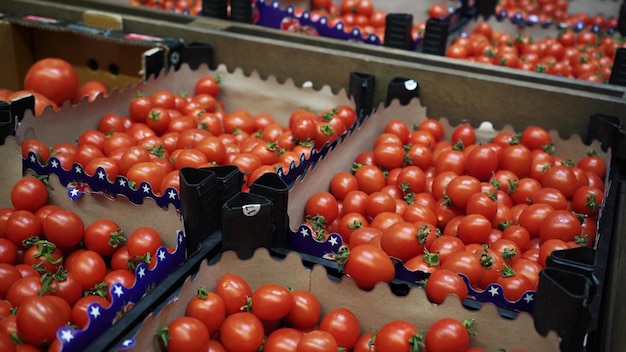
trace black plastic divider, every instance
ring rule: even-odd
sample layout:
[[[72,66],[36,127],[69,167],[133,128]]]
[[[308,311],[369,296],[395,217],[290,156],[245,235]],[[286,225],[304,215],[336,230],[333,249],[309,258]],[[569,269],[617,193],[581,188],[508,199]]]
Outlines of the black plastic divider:
[[[626,35],[626,1],[623,1],[620,7],[619,12],[617,17],[618,21],[617,26],[617,30],[620,34],[625,35]]]
[[[433,19],[432,18],[427,20],[426,27],[422,44],[422,52],[428,54],[443,56],[445,55],[450,29],[449,23],[447,20]]]
[[[355,102],[355,109],[358,119],[361,120],[367,116],[369,116],[373,110],[373,104],[375,88],[375,76],[368,73],[356,72],[351,72],[349,80],[349,96],[353,98]]]
[[[182,48],[181,55],[181,63],[187,63],[191,69],[196,69],[202,64],[206,63],[208,67],[213,69],[217,66],[215,64],[214,53],[214,49],[210,44],[193,42],[186,45]]]
[[[199,245],[199,249],[187,258],[184,262],[165,278],[149,292],[108,329],[83,350],[92,352],[101,351],[118,351],[120,345],[133,331],[141,326],[143,320],[151,313],[167,302],[180,288],[188,277],[195,274],[204,260],[208,258],[215,258],[220,252],[221,234],[218,232],[213,232],[206,237]]]
[[[14,122],[10,110],[6,109],[5,111],[1,106],[0,108],[0,145],[3,145],[7,137],[14,134]],[[0,102],[3,103],[5,102]]]
[[[387,14],[386,19],[384,41],[383,45],[387,47],[407,50],[411,49],[412,40],[411,31],[413,24],[413,16],[410,14]]]
[[[231,0],[230,2],[231,10],[230,19],[235,22],[246,23],[253,23],[253,6],[251,0]]]
[[[405,78],[399,77],[395,77],[389,82],[386,100],[386,105],[389,106],[393,99],[398,99],[401,104],[405,105],[409,104],[412,99],[419,97],[419,83],[412,79]]]
[[[475,6],[476,10],[475,14],[476,16],[480,16],[485,19],[488,19],[495,14],[495,9],[498,2],[497,0],[475,0]]]
[[[221,19],[228,19],[228,0],[202,0],[202,10],[201,12],[202,16]]]
[[[613,64],[612,69],[611,75],[609,80],[609,84],[617,85],[622,86],[626,86],[626,48],[618,48],[616,51]],[[623,21],[626,22],[626,20]]]
[[[12,102],[0,101],[0,145],[4,144],[5,139],[10,135],[15,135],[15,132],[19,123],[23,118],[27,110],[34,111],[35,104],[35,100],[34,96],[29,94],[11,101]]]

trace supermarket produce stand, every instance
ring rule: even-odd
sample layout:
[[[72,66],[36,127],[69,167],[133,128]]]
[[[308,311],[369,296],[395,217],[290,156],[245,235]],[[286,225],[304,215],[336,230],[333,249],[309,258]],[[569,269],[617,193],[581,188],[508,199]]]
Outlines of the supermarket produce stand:
[[[27,13],[79,21],[85,9],[95,7],[100,10],[123,14],[124,27],[132,31],[184,38],[185,43],[208,43],[213,47],[215,63],[224,63],[232,69],[240,67],[246,72],[256,70],[263,76],[274,75],[280,79],[293,78],[297,83],[310,82],[329,85],[337,91],[348,85],[346,72],[355,71],[372,73],[377,81],[373,104],[385,101],[388,93],[386,83],[399,78],[416,79],[422,88],[419,93],[421,101],[434,117],[446,116],[453,124],[465,119],[476,124],[488,119],[497,127],[510,123],[516,130],[532,123],[556,130],[564,137],[574,134],[587,136],[590,116],[600,114],[617,117],[616,129],[621,129],[621,120],[626,114],[625,88],[511,71],[503,68],[485,67],[396,49],[341,42],[324,38],[315,38],[217,19],[199,18],[117,6],[103,1],[67,1],[65,5],[47,1],[8,1],[0,6],[0,11]],[[619,302],[626,290],[626,285],[620,278],[624,265],[620,260],[626,249],[621,236],[613,236],[610,252],[603,305],[604,319],[601,324],[603,350],[618,350],[626,341],[619,328],[626,320],[625,308]],[[617,186],[618,198],[610,211],[614,211],[614,234],[624,233],[624,180],[622,171]],[[288,56],[292,65],[280,64]],[[190,261],[184,265],[193,267],[197,262]],[[613,147],[621,151],[619,141]]]

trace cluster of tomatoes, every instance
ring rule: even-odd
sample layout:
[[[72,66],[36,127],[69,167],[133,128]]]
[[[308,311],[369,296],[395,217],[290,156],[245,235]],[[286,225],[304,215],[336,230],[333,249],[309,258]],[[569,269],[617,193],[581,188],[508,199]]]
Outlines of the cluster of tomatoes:
[[[472,328],[473,321],[460,321],[454,318],[444,317],[434,322],[423,334],[411,322],[404,320],[394,320],[384,323],[373,332],[361,332],[358,316],[347,308],[333,308],[324,313],[318,298],[310,291],[298,289],[292,290],[274,283],[262,284],[253,290],[245,279],[235,273],[228,273],[219,278],[214,291],[209,291],[202,287],[198,288],[198,294],[187,302],[185,315],[172,320],[157,335],[165,348],[170,352],[183,351],[282,351],[374,351],[440,351],[479,352],[483,349],[469,347],[471,336],[476,333]]]
[[[539,72],[566,77],[596,82],[607,82],[611,74],[617,48],[624,47],[624,42],[615,36],[597,34],[587,30],[576,33],[571,29],[564,30],[555,37],[548,36],[543,39],[534,39],[528,35],[514,35],[504,31],[494,30],[488,22],[480,22],[471,33],[466,33],[456,38],[444,54],[448,57],[486,64],[497,65],[535,72]]]
[[[164,10],[176,13],[182,13],[196,16],[200,14],[202,9],[202,0],[129,0],[126,4],[133,6],[142,6],[150,8]]]
[[[80,329],[86,328],[89,321],[87,309],[91,303],[98,303],[104,308],[109,306],[112,298],[108,289],[116,282],[130,289],[135,283],[134,269],[138,263],[145,262],[154,267],[156,250],[163,244],[159,233],[152,227],[139,227],[127,235],[114,220],[102,218],[86,224],[80,216],[71,210],[48,203],[48,188],[40,178],[26,176],[13,185],[11,192],[11,207],[0,208],[0,351],[31,350],[60,351],[61,345],[55,334],[60,327],[70,324]]]
[[[375,7],[373,0],[343,0],[338,4],[331,0],[314,0],[311,2],[310,17],[314,22],[318,22],[322,17],[327,17],[328,21],[327,25],[331,28],[342,22],[344,31],[349,32],[357,28],[364,37],[374,35],[384,41],[387,11]],[[446,6],[437,2],[428,8],[428,18],[445,18],[450,15],[450,9]],[[422,36],[425,30],[426,21],[419,21],[412,26],[411,33],[412,39],[415,41]],[[306,10],[302,8],[297,8],[295,12],[297,17]]]
[[[568,12],[569,5],[567,0],[503,0],[498,2],[498,4],[495,9],[496,14],[506,13],[507,16],[512,18],[519,17],[520,20],[530,21],[532,19],[539,23],[555,22],[571,28],[581,27],[590,29],[595,26],[599,31],[604,32],[617,27],[617,16],[608,17],[602,14],[590,15],[584,12],[572,13]]]
[[[306,222],[319,240],[324,240],[331,232],[340,234],[345,246],[336,256],[340,264],[345,264],[344,271],[362,288],[369,289],[378,281],[390,282],[394,277],[394,268],[389,256],[402,261],[408,270],[430,273],[425,291],[432,302],[439,303],[450,292],[464,299],[467,295],[467,284],[455,274],[464,274],[474,289],[483,290],[493,283],[501,285],[508,300],[516,303],[526,291],[537,289],[539,271],[545,266],[547,257],[553,250],[595,245],[598,213],[604,199],[605,161],[592,153],[577,160],[566,160],[552,153],[552,137],[546,130],[537,126],[529,126],[519,135],[506,131],[499,132],[489,142],[477,143],[475,129],[466,123],[455,126],[450,139],[443,139],[444,129],[437,119],[425,119],[413,130],[402,120],[393,119],[387,123],[384,132],[377,137],[372,150],[362,151],[354,162],[353,172],[343,171],[333,175],[328,190],[315,193],[307,201],[304,212]]]
[[[29,69],[24,77],[23,90],[14,91],[7,89],[0,89],[0,100],[5,101],[9,101],[17,99],[27,95],[33,95],[35,99],[35,109],[34,114],[37,116],[41,114],[47,106],[52,106],[53,110],[58,110],[61,105],[67,101],[74,103],[85,97],[91,102],[99,95],[108,95],[108,88],[103,82],[96,80],[81,83],[78,75],[75,69],[71,64],[64,60],[59,58],[44,58],[34,63]]]
[[[345,132],[356,121],[356,113],[353,108],[343,105],[317,113],[302,108],[292,112],[289,118],[289,125],[279,123],[272,116],[262,113],[252,116],[245,108],[227,112],[218,98],[220,87],[217,77],[208,75],[200,78],[196,81],[193,95],[183,95],[164,90],[148,95],[141,95],[132,99],[129,104],[128,115],[106,114],[100,118],[97,128],[82,131],[75,144],[65,143],[49,146],[34,138],[22,141],[23,158],[31,151],[38,155],[40,163],[45,164],[51,156],[57,158],[63,169],[70,170],[75,163],[80,164],[88,175],[95,175],[99,168],[103,169],[112,183],[118,175],[125,176],[135,187],[144,182],[150,184],[154,194],[161,195],[169,188],[180,189],[179,170],[184,167],[206,167],[218,165],[235,165],[240,169],[249,185],[264,173],[281,171],[286,175],[292,166],[300,163],[302,153],[308,157],[314,147],[320,148]]]

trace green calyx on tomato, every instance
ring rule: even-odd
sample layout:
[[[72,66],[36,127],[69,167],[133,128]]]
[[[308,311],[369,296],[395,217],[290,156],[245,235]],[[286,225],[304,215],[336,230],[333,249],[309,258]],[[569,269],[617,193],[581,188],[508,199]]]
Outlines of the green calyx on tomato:
[[[436,267],[440,265],[440,257],[439,253],[431,253],[426,249],[424,249],[424,255],[423,253],[424,260],[428,265],[432,267]]]
[[[343,270],[343,267],[346,263],[348,259],[350,252],[349,248],[343,244],[333,256],[336,262],[339,266],[340,270]]]
[[[506,263],[503,267],[503,268],[501,271],[501,276],[506,278],[507,277],[511,277],[515,275],[517,273],[507,264]]]
[[[410,351],[411,352],[420,352],[424,351],[425,347],[426,347],[424,341],[424,335],[422,334],[415,334],[409,339]]]

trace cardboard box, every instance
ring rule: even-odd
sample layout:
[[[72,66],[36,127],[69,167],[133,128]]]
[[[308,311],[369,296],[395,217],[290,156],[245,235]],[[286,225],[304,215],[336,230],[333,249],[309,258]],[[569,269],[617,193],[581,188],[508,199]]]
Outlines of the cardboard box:
[[[332,253],[337,253],[343,243],[340,234],[330,234],[324,242],[316,241],[311,234],[311,228],[305,224],[304,211],[307,200],[316,192],[329,190],[330,181],[333,175],[341,171],[350,172],[353,162],[361,151],[372,150],[376,137],[384,131],[386,123],[392,119],[400,119],[410,126],[414,126],[428,117],[428,109],[422,106],[417,98],[406,105],[402,105],[395,99],[387,108],[381,104],[377,110],[346,138],[344,143],[339,144],[301,177],[290,191],[288,210],[290,217],[290,228],[292,232],[287,239],[287,245],[289,249],[327,259],[329,266],[336,267],[332,261]],[[516,302],[510,302],[501,295],[495,295],[488,289],[501,290],[500,286],[493,284],[481,292],[468,285],[470,300],[476,302],[491,302],[499,307],[514,311],[532,311],[536,291],[529,291]],[[591,146],[584,144],[578,135],[567,140],[561,139],[553,129],[551,135],[555,145],[555,155],[561,156],[567,159],[577,160],[585,156],[590,147],[598,151],[608,166],[610,162],[610,153],[602,153],[599,142],[595,141]],[[402,263],[396,262],[396,279],[411,285],[425,278],[425,274],[420,272],[411,272]],[[477,142],[487,141],[498,133],[487,120],[477,130]],[[445,129],[444,139],[449,139],[451,132],[455,126],[451,126],[446,119],[441,119]],[[614,187],[607,180],[605,193],[609,193],[609,187]],[[508,125],[501,130],[517,132]]]
[[[275,77],[262,78],[256,72],[244,73],[241,69],[230,73],[224,65],[213,70],[204,65],[193,71],[185,64],[177,71],[172,71],[158,77],[112,93],[107,98],[98,100],[88,104],[82,103],[58,112],[48,111],[38,118],[28,113],[18,128],[17,139],[36,138],[51,146],[61,142],[74,142],[83,131],[96,128],[99,118],[107,113],[115,113],[121,116],[127,115],[130,101],[140,92],[148,95],[160,90],[168,90],[172,92],[192,92],[198,78],[205,75],[219,76],[221,81],[219,99],[223,102],[226,110],[247,109],[253,116],[262,112],[271,114],[277,122],[287,126],[292,111],[305,106],[312,111],[319,112],[342,105],[354,106],[346,91],[334,92],[327,87],[316,89],[309,82],[301,87],[296,86],[291,79],[279,83]],[[94,175],[86,175],[82,169],[63,170],[53,163],[42,165],[34,158],[25,158],[24,163],[39,174],[56,173],[64,186],[74,181],[88,184],[92,191],[126,195],[133,203],[139,204],[147,197],[155,199],[162,207],[173,203],[177,208],[179,204],[178,194],[168,192],[158,195],[141,185],[133,189],[126,178],[121,176],[114,183]],[[288,185],[323,153],[323,149],[294,166],[283,178]]]
[[[151,269],[144,263],[139,264],[135,271],[136,282],[132,288],[126,288],[120,284],[109,287],[112,299],[109,307],[105,308],[95,303],[88,310],[94,314],[90,316],[90,324],[81,330],[68,326],[61,327],[57,334],[63,345],[63,351],[82,351],[84,346],[112,326],[122,313],[130,309],[148,292],[184,261],[187,255],[184,240],[183,225],[176,209],[172,206],[165,208],[159,206],[153,201],[146,201],[140,205],[133,204],[125,198],[120,196],[112,198],[94,194],[73,200],[67,190],[55,175],[49,175],[49,203],[74,212],[80,216],[86,226],[95,220],[105,218],[115,221],[127,236],[138,227],[150,226],[159,232],[165,245],[157,250],[156,265]],[[30,170],[22,170],[21,149],[13,137],[9,136],[0,148],[3,164],[0,170],[0,207],[11,207],[10,194],[12,186],[24,175],[31,174]]]
[[[123,88],[127,85],[133,85],[155,73],[155,68],[146,67],[147,56],[160,56],[161,67],[156,68],[156,73],[170,64],[176,64],[183,44],[182,40],[174,38],[150,36],[123,30],[123,22],[121,17],[94,11],[85,11],[82,22],[78,23],[62,19],[58,19],[35,15],[5,12],[0,14],[0,45],[4,51],[0,59],[0,65],[4,68],[0,74],[0,87],[13,90],[23,89],[23,79],[30,66],[38,60],[49,57],[63,58],[74,66],[82,83],[92,80],[102,80],[110,90]]]
[[[255,6],[259,16],[255,16],[254,21],[257,25],[283,30],[343,40],[376,45],[383,45],[385,40],[378,33],[363,33],[357,27],[347,32],[342,21],[332,25],[328,16],[323,16],[318,20],[311,13],[312,9],[310,1],[289,0],[285,1],[271,0],[256,1]],[[469,5],[457,0],[447,1],[422,1],[418,2],[410,1],[373,1],[374,9],[382,10],[393,15],[403,15],[393,24],[394,18],[388,20],[387,26],[395,26],[393,31],[388,32],[394,34],[385,39],[390,42],[397,39],[393,37],[403,34],[409,37],[409,45],[401,47],[405,49],[415,50],[422,43],[423,33],[411,39],[411,30],[420,24],[425,26],[428,16],[428,9],[435,4],[442,4],[448,7],[450,14],[444,19],[451,29],[460,21],[462,13]],[[393,44],[385,43],[385,45],[396,47],[405,43],[401,42]],[[341,1],[334,1],[335,5],[340,6]]]
[[[460,319],[473,319],[477,335],[470,338],[470,345],[492,351],[502,348],[507,349],[519,348],[528,351],[558,351],[558,339],[553,332],[546,337],[539,336],[534,329],[532,318],[527,314],[522,314],[512,321],[499,316],[494,305],[487,305],[478,310],[468,310],[462,307],[457,299],[451,296],[442,304],[438,306],[429,303],[422,290],[412,289],[407,296],[395,296],[386,284],[379,284],[371,291],[361,291],[350,278],[344,278],[338,282],[329,280],[325,267],[315,266],[311,269],[303,266],[299,255],[291,253],[285,258],[280,260],[270,256],[266,249],[258,249],[250,260],[239,260],[234,252],[226,252],[214,263],[203,262],[198,272],[189,276],[177,294],[163,300],[164,306],[151,314],[137,326],[137,330],[117,344],[129,351],[160,350],[159,339],[153,335],[175,318],[183,316],[188,300],[196,295],[198,287],[202,286],[211,292],[219,279],[224,273],[234,273],[244,278],[250,285],[253,290],[263,284],[274,283],[294,289],[301,289],[310,291],[320,300],[323,315],[333,308],[347,308],[357,316],[361,325],[361,334],[379,328],[385,323],[397,319],[404,319],[414,324],[423,334],[436,319],[448,316]]]

